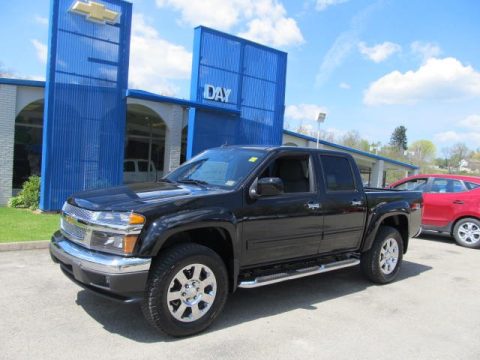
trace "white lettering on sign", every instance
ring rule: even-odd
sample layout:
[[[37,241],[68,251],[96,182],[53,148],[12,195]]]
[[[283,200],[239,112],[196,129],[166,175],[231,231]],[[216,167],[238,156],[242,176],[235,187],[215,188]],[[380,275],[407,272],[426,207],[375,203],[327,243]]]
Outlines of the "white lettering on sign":
[[[205,84],[203,97],[208,100],[211,100],[218,101],[226,103],[228,102],[231,91],[231,89],[220,87],[216,87],[212,85],[208,84]]]

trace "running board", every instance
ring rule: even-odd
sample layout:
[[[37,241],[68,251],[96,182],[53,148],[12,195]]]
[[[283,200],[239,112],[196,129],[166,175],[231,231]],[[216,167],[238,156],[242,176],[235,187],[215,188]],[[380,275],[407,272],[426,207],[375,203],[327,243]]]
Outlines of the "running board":
[[[358,265],[361,261],[357,259],[352,258],[345,260],[337,261],[332,263],[301,269],[296,270],[258,277],[253,280],[243,281],[237,286],[240,288],[254,288],[268,285],[285,281],[322,273],[335,270]]]

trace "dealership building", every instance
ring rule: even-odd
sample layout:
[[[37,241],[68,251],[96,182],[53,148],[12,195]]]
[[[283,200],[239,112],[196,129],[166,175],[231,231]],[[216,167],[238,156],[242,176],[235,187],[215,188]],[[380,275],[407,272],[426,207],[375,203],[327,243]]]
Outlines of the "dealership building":
[[[184,161],[207,148],[228,144],[282,145],[316,147],[317,139],[283,129],[284,117],[287,59],[287,53],[204,27],[196,28],[194,37],[190,100],[180,99],[128,88],[128,66],[131,16],[132,4],[117,0],[79,1],[67,0],[51,0],[49,51],[46,82],[0,78],[0,205],[4,205],[30,175],[42,175],[40,209],[48,211],[60,210],[62,204],[71,193],[82,190],[145,181],[153,181],[179,166]],[[323,149],[348,151],[356,160],[365,182],[372,186],[383,186],[386,171],[400,171],[407,175],[418,171],[415,166],[321,140],[317,145]]]

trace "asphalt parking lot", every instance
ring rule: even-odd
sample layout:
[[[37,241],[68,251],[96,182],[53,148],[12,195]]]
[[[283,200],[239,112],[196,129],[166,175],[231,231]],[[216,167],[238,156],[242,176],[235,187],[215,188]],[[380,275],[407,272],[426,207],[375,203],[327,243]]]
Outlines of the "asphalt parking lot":
[[[140,309],[135,305],[121,305],[98,297],[70,282],[51,261],[46,250],[13,251],[0,253],[0,309],[0,359],[202,359],[379,359],[480,359],[480,353],[480,251],[462,248],[449,239],[438,237],[425,237],[412,240],[398,281],[385,286],[375,286],[364,280],[357,267],[251,290],[240,290],[231,296],[221,317],[207,332],[190,338],[172,339],[156,332],[143,319]]]

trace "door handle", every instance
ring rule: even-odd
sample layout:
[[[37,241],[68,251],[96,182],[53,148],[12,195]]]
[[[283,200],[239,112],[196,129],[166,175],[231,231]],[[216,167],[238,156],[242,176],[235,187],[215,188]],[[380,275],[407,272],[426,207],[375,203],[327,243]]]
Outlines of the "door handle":
[[[454,199],[453,204],[461,204],[459,205],[464,204],[464,202],[460,200],[455,200]]]
[[[319,203],[309,202],[304,205],[310,210],[315,210],[320,208],[320,204]]]
[[[363,204],[363,202],[362,201],[354,200],[352,202],[351,200],[351,205],[354,206],[362,206]]]

